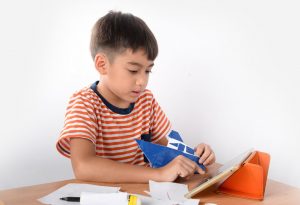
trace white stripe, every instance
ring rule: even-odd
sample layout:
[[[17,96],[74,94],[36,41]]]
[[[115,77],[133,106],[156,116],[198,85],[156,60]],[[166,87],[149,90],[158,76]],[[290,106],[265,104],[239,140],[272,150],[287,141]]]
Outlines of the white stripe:
[[[66,128],[62,131],[62,135],[64,135],[64,134],[72,132],[73,133],[80,133],[84,131],[88,132],[92,138],[95,138],[96,136],[95,131],[91,131],[88,129],[81,128],[77,128],[71,127],[73,128]]]
[[[69,101],[69,103],[68,107],[72,107],[77,104],[87,105],[91,107],[95,107],[93,106],[96,104],[98,107],[100,104],[98,100],[98,102],[96,101],[95,100],[94,96],[92,96],[88,95],[88,96],[81,94],[80,94],[76,96],[71,98]],[[92,101],[94,104],[90,103]]]
[[[78,104],[77,106],[73,106],[75,107],[70,108],[67,110],[67,114],[71,114],[68,112],[83,112],[88,114],[89,115],[96,116],[96,113],[95,115],[94,110],[88,107],[86,107],[81,105],[79,106]]]
[[[110,159],[113,159],[127,157],[132,156],[131,159],[132,160],[136,157],[134,156],[139,156],[135,154],[138,154],[136,152],[133,152],[125,154],[114,156],[104,156]]]
[[[157,122],[153,125],[153,129],[157,129],[156,128],[161,126],[160,123],[164,120],[165,116],[166,115],[162,114],[159,116],[158,114],[156,115],[155,115],[156,120],[154,121]],[[160,118],[156,118],[157,117],[160,116],[158,117]]]
[[[160,132],[155,133],[153,136],[153,138],[155,138],[159,136],[165,135],[168,131],[168,129],[166,130],[165,131],[163,130],[167,127],[165,126],[168,126],[168,121],[165,117],[164,120],[165,122],[162,128],[160,124],[159,131]],[[164,131],[165,132],[164,134],[163,131]]]
[[[135,155],[137,156],[132,158],[122,160],[118,160],[119,162],[128,163],[126,162],[131,162],[133,160],[143,160],[143,156],[142,158],[141,154],[137,154],[139,155]]]
[[[104,117],[111,117],[115,119],[113,120],[116,120],[123,121],[128,119],[129,118],[132,118],[133,116],[140,115],[145,115],[151,111],[149,108],[149,106],[147,106],[144,108],[141,107],[137,109],[135,107],[133,110],[130,114],[126,115],[122,115],[117,113],[105,112],[103,112],[109,110],[107,109],[101,109],[97,108],[100,113],[101,116]],[[147,110],[148,110],[145,114],[141,113],[146,110]],[[128,118],[124,118],[122,118],[126,116],[128,116]],[[148,104],[146,101],[144,104]]]
[[[116,153],[124,152],[134,150],[134,151],[138,149],[136,148],[139,146],[134,146],[136,147],[125,148],[117,150],[101,150],[101,151],[103,154]]]
[[[68,124],[72,125],[76,125],[74,126],[78,125],[78,122],[74,122],[77,121],[83,121],[79,124],[87,124],[91,126],[91,128],[96,128],[98,127],[98,123],[97,125],[94,121],[83,120],[83,118],[74,117],[72,118],[66,119],[65,122],[65,126],[70,125]]]
[[[136,143],[136,141],[134,141],[124,144],[110,145],[105,145],[106,148],[121,148],[125,146],[129,146],[137,144]],[[96,148],[100,148],[101,149],[103,145],[98,145],[97,143]]]
[[[67,111],[67,116],[70,115],[72,115],[73,113],[73,115],[79,112],[81,112],[85,113],[90,116],[93,116],[95,119],[96,115],[94,112],[94,110],[87,107],[79,108],[81,107],[75,106],[77,107],[73,107],[68,110]]]
[[[117,133],[113,134],[111,133],[103,134],[103,138],[105,141],[109,139],[114,139],[114,137],[124,137],[125,140],[130,139],[134,139],[140,137],[141,133],[142,127],[141,128],[136,130],[137,131],[129,132]],[[129,136],[129,135],[133,135],[134,136]]]
[[[102,120],[100,116],[97,116],[99,120],[100,118],[103,123],[103,125],[108,126],[112,126],[112,124],[107,124],[104,122],[113,122],[111,121],[115,122],[114,124],[120,123],[124,123],[121,125],[131,125],[132,123],[136,123],[141,121],[144,120],[144,121],[150,118],[150,112],[147,112],[144,114],[137,115],[133,117],[134,116],[130,116],[126,118],[120,119],[115,119],[112,115],[111,118],[102,118]],[[132,121],[131,121],[134,117],[135,119]],[[129,121],[131,122],[128,122]]]
[[[97,141],[103,143],[108,144],[112,144],[109,146],[128,146],[132,144],[135,144],[136,143],[135,139],[139,139],[141,137],[139,136],[134,136],[134,137],[122,139],[107,139],[103,140],[101,139],[97,139]],[[114,145],[114,143],[120,143],[122,144],[118,144]],[[105,146],[107,146],[106,144]]]
[[[134,160],[132,163],[138,165],[145,165],[146,163],[145,161],[144,163],[144,158],[142,156],[139,158]],[[140,162],[141,163],[136,164],[139,160]]]
[[[139,123],[135,124],[136,123],[129,124],[130,127],[124,127],[127,126],[129,125],[123,125],[124,124],[120,125],[117,124],[113,125],[118,127],[116,128],[110,128],[100,129],[104,132],[112,132],[119,131],[128,133],[132,133],[133,134],[132,130],[140,127],[140,130],[143,126],[143,122],[141,120]],[[101,125],[105,126],[104,124]]]
[[[84,119],[87,118],[91,117],[92,119],[92,121],[98,121],[92,117],[94,116],[89,115],[91,114],[86,115],[79,113],[70,113],[66,116],[65,121],[70,119],[66,119],[69,118],[72,120],[76,118],[82,120],[84,117]],[[83,118],[78,118],[78,117],[82,117]],[[86,120],[85,121],[86,123]]]
[[[66,133],[61,135],[61,137],[65,138],[66,137],[78,136],[79,135],[83,137],[87,137],[89,139],[93,141],[93,143],[96,143],[95,139],[91,136],[86,134],[86,133],[77,132],[75,133]]]

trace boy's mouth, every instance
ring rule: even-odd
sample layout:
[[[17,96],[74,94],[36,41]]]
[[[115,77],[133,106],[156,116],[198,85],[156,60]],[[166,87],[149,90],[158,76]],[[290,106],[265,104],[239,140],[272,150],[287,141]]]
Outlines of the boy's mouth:
[[[140,95],[141,91],[132,91],[132,93],[136,95]]]

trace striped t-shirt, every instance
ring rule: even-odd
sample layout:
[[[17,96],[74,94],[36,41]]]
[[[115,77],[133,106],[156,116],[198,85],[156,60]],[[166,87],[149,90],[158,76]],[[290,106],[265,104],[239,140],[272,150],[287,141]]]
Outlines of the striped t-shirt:
[[[95,146],[96,155],[100,157],[131,164],[141,165],[145,165],[143,153],[138,147],[135,139],[143,139],[148,141],[150,136],[153,144],[166,136],[170,129],[171,125],[166,116],[149,90],[145,90],[139,97],[136,102],[131,104],[128,108],[124,109],[116,107],[109,103],[97,90],[98,81],[88,87],[84,88],[71,96],[65,116],[65,123],[59,139],[56,145],[58,151],[66,157],[70,157],[70,138],[83,138],[91,141]]]

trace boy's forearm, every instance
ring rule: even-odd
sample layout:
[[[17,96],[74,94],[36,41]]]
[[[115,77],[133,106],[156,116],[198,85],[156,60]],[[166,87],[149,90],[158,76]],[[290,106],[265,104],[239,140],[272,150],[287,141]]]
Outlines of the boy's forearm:
[[[83,180],[102,182],[108,182],[115,183],[113,182],[123,183],[130,182],[145,183],[149,181],[149,179],[157,181],[161,181],[159,171],[160,170],[149,167],[133,165],[118,162],[111,160],[98,157],[95,156],[80,162],[73,164],[73,168],[76,178]]]

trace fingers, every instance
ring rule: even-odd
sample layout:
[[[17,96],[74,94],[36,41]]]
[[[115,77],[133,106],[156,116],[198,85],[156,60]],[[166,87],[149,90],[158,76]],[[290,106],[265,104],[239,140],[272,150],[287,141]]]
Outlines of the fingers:
[[[201,174],[203,174],[205,173],[196,163],[189,159],[185,157],[180,155],[174,159],[177,161],[178,165],[178,176],[183,177],[187,177],[193,175],[195,172],[196,171]]]
[[[200,174],[205,174],[205,172],[202,168],[201,169],[198,165],[196,171]]]
[[[205,150],[205,144],[203,143],[199,144],[195,149],[195,154],[200,157],[203,153]]]
[[[180,155],[174,159],[176,160],[174,161],[177,161],[178,171],[178,176],[183,177],[189,176],[190,174],[194,172],[195,168],[195,167],[192,161]]]
[[[200,157],[199,162],[200,163],[205,165],[209,165],[215,162],[215,155],[213,151],[209,145],[202,143],[197,146],[195,151],[196,155]]]
[[[215,155],[213,151],[212,152],[209,156],[203,163],[203,165],[207,166],[208,165],[213,164],[215,161]]]
[[[201,174],[203,174],[206,172],[200,168],[197,163],[181,155],[179,155],[169,163],[166,166],[159,168],[157,172],[160,179],[160,180],[165,181],[174,181],[179,176],[183,178],[187,178],[193,175],[196,171]]]

